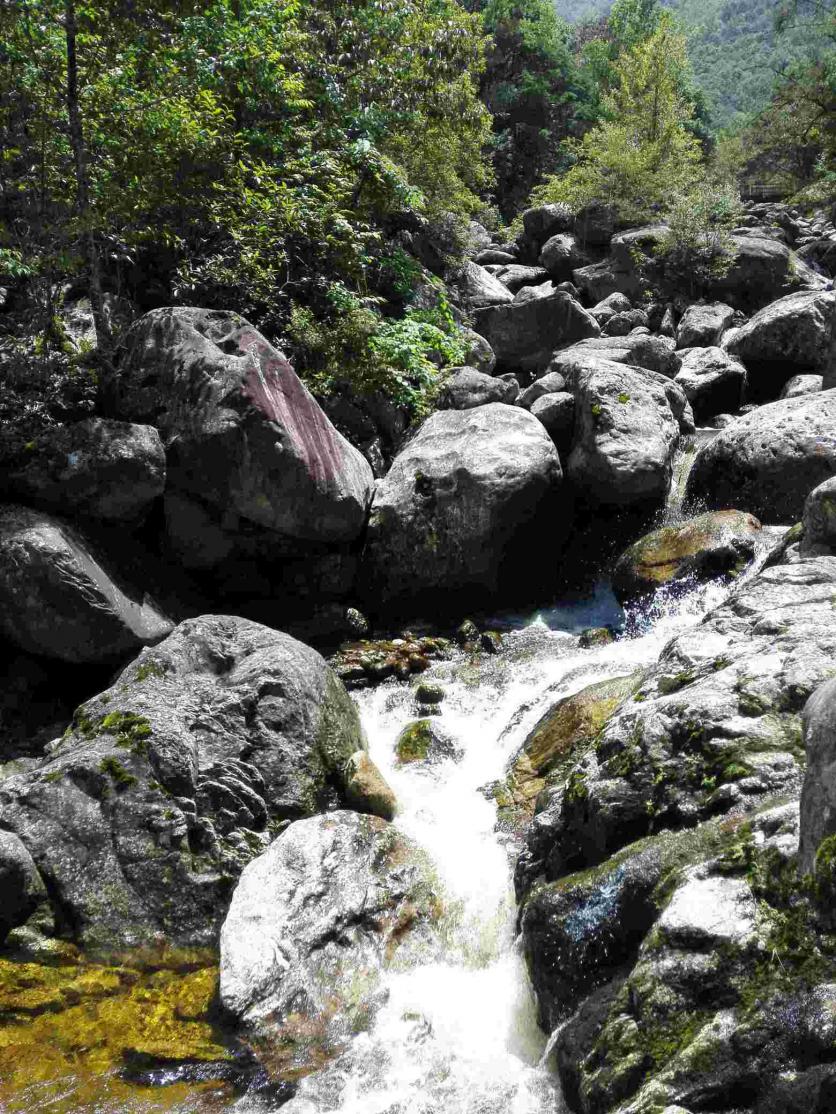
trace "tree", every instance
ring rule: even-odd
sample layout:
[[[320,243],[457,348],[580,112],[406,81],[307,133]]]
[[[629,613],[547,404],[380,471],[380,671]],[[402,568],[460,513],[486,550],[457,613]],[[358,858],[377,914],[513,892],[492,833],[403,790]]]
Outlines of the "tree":
[[[683,94],[688,63],[685,40],[666,16],[652,35],[621,54],[615,66],[615,86],[604,102],[606,118],[589,131],[577,148],[577,162],[567,174],[552,179],[537,194],[538,200],[564,201],[577,208],[596,198],[614,205],[625,220],[643,220],[659,209],[672,194],[680,191],[696,176],[701,157],[700,145],[689,129],[693,116],[693,105]]]

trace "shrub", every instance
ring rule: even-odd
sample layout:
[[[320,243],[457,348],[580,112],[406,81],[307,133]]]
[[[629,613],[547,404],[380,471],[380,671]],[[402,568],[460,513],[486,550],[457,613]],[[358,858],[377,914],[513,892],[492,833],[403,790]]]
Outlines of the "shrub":
[[[669,291],[695,297],[707,292],[713,281],[726,275],[734,262],[735,249],[730,230],[739,223],[743,210],[737,189],[725,184],[703,180],[694,187],[675,196],[666,214],[669,231],[657,248],[657,259],[661,262],[663,284]]]

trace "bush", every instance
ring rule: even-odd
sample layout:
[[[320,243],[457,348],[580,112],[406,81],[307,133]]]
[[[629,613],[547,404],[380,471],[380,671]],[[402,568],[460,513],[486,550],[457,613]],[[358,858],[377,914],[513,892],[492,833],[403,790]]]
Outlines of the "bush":
[[[713,282],[727,274],[734,262],[735,248],[730,232],[740,221],[743,211],[739,193],[731,185],[703,180],[694,187],[675,196],[665,216],[670,230],[657,249],[657,258],[661,265],[663,285],[672,293],[682,293],[692,298],[707,293]]]

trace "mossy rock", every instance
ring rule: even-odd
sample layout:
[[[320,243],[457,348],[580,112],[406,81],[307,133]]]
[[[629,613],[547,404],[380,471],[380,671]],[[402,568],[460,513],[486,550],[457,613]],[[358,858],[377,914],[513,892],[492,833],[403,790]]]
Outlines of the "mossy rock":
[[[459,753],[450,735],[431,719],[422,718],[406,725],[398,737],[395,747],[398,761],[403,764],[455,757]]]
[[[701,515],[682,525],[661,527],[642,538],[623,553],[614,567],[612,582],[615,593],[622,602],[650,594],[667,584],[691,576],[701,579],[739,575],[755,554],[755,539],[762,529],[760,522],[750,514],[734,510],[722,510]]]
[[[503,825],[517,829],[523,827],[533,816],[537,798],[546,787],[561,780],[585,750],[592,746],[609,718],[626,698],[634,692],[642,677],[639,673],[595,683],[560,701],[542,717],[512,760],[506,777],[494,787],[494,795],[498,803],[500,820]]]

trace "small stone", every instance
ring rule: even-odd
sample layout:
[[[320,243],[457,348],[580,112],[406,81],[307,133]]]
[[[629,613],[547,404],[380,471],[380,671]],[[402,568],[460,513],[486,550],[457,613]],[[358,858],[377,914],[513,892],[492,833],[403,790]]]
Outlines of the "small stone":
[[[435,705],[439,704],[445,699],[446,693],[444,687],[438,684],[423,682],[416,687],[416,698],[419,703],[424,704]]]
[[[579,646],[584,649],[611,644],[616,639],[613,633],[608,627],[601,627],[599,628],[590,628],[582,632],[579,638]]]
[[[457,629],[455,635],[456,641],[461,645],[471,642],[476,642],[479,638],[479,631],[475,623],[470,619],[465,619]]]
[[[397,810],[397,803],[395,795],[378,768],[366,751],[359,750],[350,757],[346,765],[345,778],[345,789],[347,802],[358,811],[378,816],[386,820],[392,820]]]

